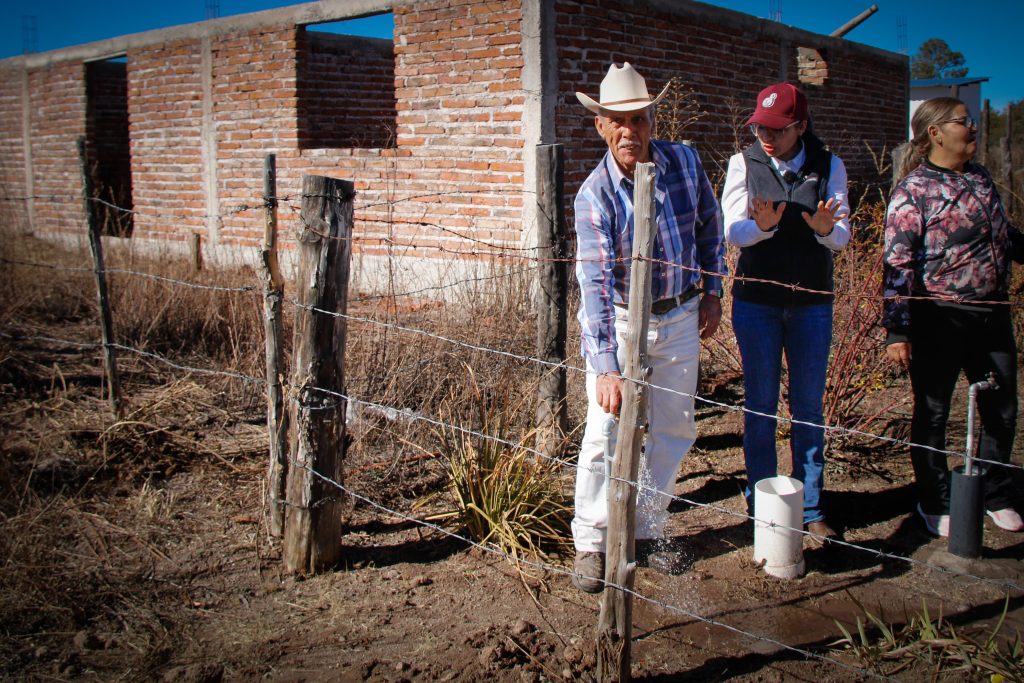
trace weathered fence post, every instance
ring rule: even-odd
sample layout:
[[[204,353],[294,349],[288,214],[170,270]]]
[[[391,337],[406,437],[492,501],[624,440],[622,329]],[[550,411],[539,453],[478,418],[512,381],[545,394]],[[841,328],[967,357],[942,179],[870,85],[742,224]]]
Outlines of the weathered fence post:
[[[563,149],[561,144],[537,145],[536,165],[537,187],[538,281],[536,305],[537,315],[537,357],[559,367],[541,366],[536,417],[538,450],[548,455],[558,455],[562,450],[568,428],[568,416],[566,398],[566,361],[568,265],[564,220]]]
[[[634,238],[627,332],[624,340],[626,361],[618,438],[610,479],[607,484],[609,509],[605,580],[609,585],[602,594],[597,640],[597,680],[624,683],[630,679],[630,658],[632,595],[611,585],[632,590],[635,576],[635,550],[636,482],[638,477],[640,452],[647,412],[647,388],[643,385],[649,374],[647,363],[647,331],[650,320],[652,255],[655,230],[654,164],[638,163],[634,175]]]
[[[91,174],[89,172],[85,138],[80,136],[77,141],[82,181],[83,206],[87,222],[90,248],[94,262],[94,271],[97,288],[105,371],[108,385],[108,395],[111,408],[116,419],[122,416],[121,391],[115,351],[112,345],[113,335],[102,243],[100,231],[93,204],[93,190]]]
[[[1016,198],[1014,190],[1014,179],[1012,153],[1013,128],[1012,124],[1013,104],[1006,104],[1005,127],[1004,136],[1000,142],[1002,167],[1001,172],[1001,180],[1005,188],[1006,208],[1010,213],[1015,213]]]
[[[913,148],[911,142],[904,142],[895,146],[891,152],[892,170],[892,180],[891,187],[894,188],[899,179],[899,175],[901,167],[906,156],[913,153]]]
[[[289,572],[312,573],[337,565],[340,560],[344,495],[335,484],[342,484],[342,468],[346,446],[344,382],[344,358],[346,319],[338,315],[346,312],[351,250],[354,187],[350,182],[317,176],[304,176],[298,266],[290,416],[290,464],[287,479],[287,508],[285,514],[284,559]]]
[[[991,116],[990,99],[985,99],[983,103],[981,118],[981,137],[982,143],[980,151],[980,156],[979,163],[984,166],[988,167],[988,154]]]
[[[267,423],[269,439],[269,465],[266,492],[270,534],[278,538],[284,533],[285,485],[288,469],[288,449],[287,414],[285,410],[282,385],[284,371],[282,340],[284,281],[280,271],[276,240],[277,232],[277,211],[275,154],[269,154],[265,156],[264,181],[265,233],[261,251],[260,274],[263,285],[263,301],[268,412]]]
[[[201,235],[197,232],[191,233],[190,242],[190,252],[192,267],[194,272],[200,272],[203,268],[203,260],[201,240]]]

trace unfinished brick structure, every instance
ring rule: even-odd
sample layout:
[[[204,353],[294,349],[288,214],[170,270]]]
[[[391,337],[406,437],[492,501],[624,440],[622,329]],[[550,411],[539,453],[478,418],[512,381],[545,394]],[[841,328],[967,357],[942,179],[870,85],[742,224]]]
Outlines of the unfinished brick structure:
[[[76,138],[86,136],[92,169],[108,200],[136,212],[118,228],[134,242],[157,240],[182,244],[196,232],[209,252],[257,245],[262,234],[262,166],[265,153],[276,153],[282,226],[296,219],[302,174],[318,174],[353,179],[359,193],[356,206],[357,251],[368,259],[388,252],[446,265],[491,250],[484,243],[516,247],[531,241],[534,148],[538,143],[563,142],[566,152],[566,194],[569,198],[602,152],[590,115],[575,102],[574,90],[595,94],[610,61],[633,61],[654,90],[675,76],[691,90],[696,120],[686,130],[714,177],[737,146],[751,141],[738,127],[760,87],[780,79],[800,83],[808,94],[818,133],[844,157],[853,180],[863,186],[880,180],[871,151],[880,158],[904,137],[908,89],[906,57],[695,2],[658,0],[553,0],[388,2],[384,0],[324,1],[139,34],[93,44],[0,61],[0,211],[6,224],[45,236],[83,233]],[[317,33],[315,23],[391,11],[395,27],[394,42]]]

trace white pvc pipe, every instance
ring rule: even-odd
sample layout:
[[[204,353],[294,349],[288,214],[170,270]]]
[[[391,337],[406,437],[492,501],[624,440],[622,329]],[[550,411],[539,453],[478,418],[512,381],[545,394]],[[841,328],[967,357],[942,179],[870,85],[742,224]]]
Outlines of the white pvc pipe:
[[[804,535],[797,531],[803,527],[803,484],[799,480],[783,475],[760,480],[755,486],[754,562],[759,563],[764,562],[764,571],[773,576],[786,579],[798,578],[804,574],[805,566],[802,552]]]

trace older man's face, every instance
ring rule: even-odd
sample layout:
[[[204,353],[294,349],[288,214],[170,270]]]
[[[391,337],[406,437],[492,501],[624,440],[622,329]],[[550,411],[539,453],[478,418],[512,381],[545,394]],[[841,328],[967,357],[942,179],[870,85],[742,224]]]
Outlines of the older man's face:
[[[650,159],[649,147],[652,131],[650,107],[643,110],[623,113],[609,112],[610,116],[595,116],[595,124],[598,132],[606,142],[615,160],[627,176],[632,176],[637,163],[647,163]]]

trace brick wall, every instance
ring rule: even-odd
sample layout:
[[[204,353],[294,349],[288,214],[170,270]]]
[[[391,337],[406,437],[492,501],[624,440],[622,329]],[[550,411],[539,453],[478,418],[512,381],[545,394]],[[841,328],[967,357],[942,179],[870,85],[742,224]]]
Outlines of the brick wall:
[[[354,180],[357,189],[356,218],[357,247],[364,253],[399,255],[433,259],[472,258],[474,253],[488,251],[481,243],[519,244],[522,210],[522,150],[521,125],[524,97],[519,84],[522,58],[518,2],[487,3],[474,0],[441,0],[394,8],[395,52],[396,139],[393,149],[301,150],[300,159],[288,162],[282,174],[291,187],[296,187],[301,173],[325,174]]]
[[[127,58],[128,97],[131,143],[131,163],[135,216],[134,236],[182,240],[191,233],[204,231],[205,199],[202,182],[201,126],[202,102],[200,41],[196,40],[180,40],[154,47],[128,51]]]
[[[394,48],[393,79],[387,92],[401,99],[387,115],[376,115],[394,141],[389,145],[336,148],[302,145],[303,56],[312,41],[341,45],[351,39],[311,34],[293,25],[268,27],[211,38],[212,86],[212,127],[216,132],[216,168],[220,243],[255,246],[263,236],[262,175],[264,154],[277,155],[278,195],[287,198],[280,206],[280,221],[289,240],[300,204],[301,178],[306,173],[351,179],[357,187],[356,218],[357,249],[369,253],[398,253],[444,259],[452,252],[481,250],[476,240],[516,244],[521,230],[522,196],[521,121],[523,98],[518,85],[522,65],[518,10],[514,3],[428,2],[395,10],[396,34],[404,36]],[[190,232],[204,233],[201,133],[202,121],[201,44],[195,40],[129,52],[128,71],[135,201],[141,223],[138,235],[185,237]],[[376,93],[366,106],[381,106]],[[383,68],[380,51],[374,63]]]
[[[212,49],[213,79],[213,115],[216,129],[217,183],[221,217],[220,240],[228,244],[258,245],[263,237],[263,212],[258,210],[238,211],[239,206],[259,205],[263,192],[263,160],[267,153],[277,153],[279,164],[287,170],[289,160],[298,156],[296,53],[300,28],[283,24],[223,36],[214,39]],[[294,177],[285,172],[279,175],[279,194],[296,196],[300,188]]]
[[[605,149],[593,129],[593,116],[579,105],[573,93],[578,90],[597,98],[600,82],[612,61],[630,61],[645,77],[653,96],[674,76],[693,90],[699,119],[688,127],[686,137],[693,141],[714,183],[723,177],[729,156],[754,140],[741,125],[753,111],[755,94],[766,85],[784,80],[799,84],[807,95],[816,133],[844,159],[852,180],[851,196],[859,196],[858,190],[880,178],[869,148],[881,156],[905,138],[906,64],[897,57],[883,57],[879,51],[781,26],[775,23],[708,6],[679,4],[674,11],[660,10],[642,2],[623,3],[604,0],[558,0],[556,34],[561,88],[557,124],[557,139],[567,143],[566,164],[567,196],[572,196]],[[819,72],[800,71],[797,59],[800,46],[818,50],[828,65],[823,86],[800,82],[800,75],[811,81]]]
[[[203,24],[203,30],[168,31],[167,38],[127,41],[127,90],[135,235],[182,240],[194,231],[205,235],[208,244],[256,246],[264,232],[261,205],[264,154],[276,153],[282,231],[290,240],[298,219],[302,175],[317,174],[351,179],[356,185],[356,250],[445,260],[487,252],[484,242],[518,246],[523,231],[524,117],[529,100],[523,86],[524,40],[520,2],[434,0],[394,6],[395,44],[312,33],[274,12],[268,25]],[[905,58],[698,3],[591,0],[556,0],[554,26],[559,92],[543,95],[555,99],[555,141],[565,144],[568,200],[604,151],[589,114],[576,102],[575,89],[596,95],[610,61],[632,60],[655,91],[674,76],[690,89],[696,119],[683,131],[699,150],[713,179],[722,177],[729,154],[752,140],[741,124],[752,108],[754,95],[767,83],[803,77],[818,132],[845,160],[853,178],[867,183],[878,175],[869,147],[879,155],[903,137],[907,85]],[[35,193],[73,198],[80,191],[74,141],[86,128],[86,78],[82,58],[58,54],[30,72]],[[0,85],[0,145],[11,152],[0,159],[5,191],[14,192],[25,183],[19,176],[20,100],[16,77]],[[80,231],[81,221],[68,205],[38,200],[36,228],[41,231]],[[810,48],[825,62],[826,76],[798,60],[798,48]],[[343,138],[357,128],[367,135],[362,141]],[[361,44],[361,63],[350,50]]]
[[[83,64],[79,62],[58,64],[32,71],[28,74],[31,115],[30,132],[34,182],[34,215],[36,224],[57,232],[84,234],[85,224],[81,201],[81,166],[78,158],[77,139],[85,135],[86,108],[85,70]]]
[[[396,103],[394,92],[394,48],[392,40],[380,40],[306,30],[299,33],[298,64],[298,109],[299,145],[305,149],[328,148],[377,148],[394,146]]]
[[[0,72],[0,228],[24,231],[28,229],[28,217],[24,198],[29,193],[26,184],[22,104],[22,71],[10,68],[2,68]]]

